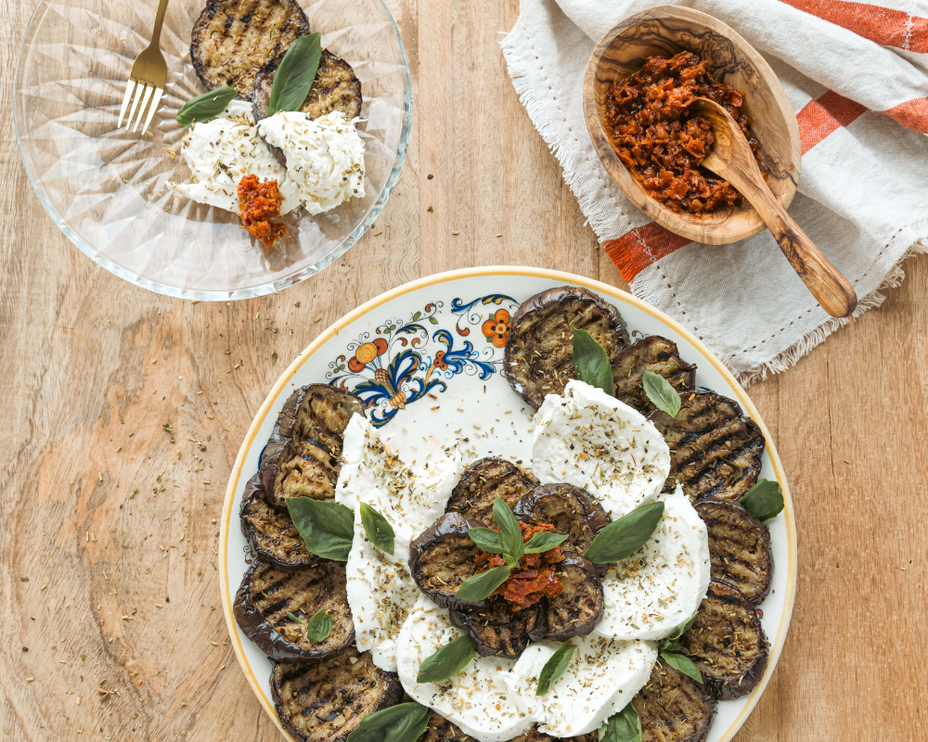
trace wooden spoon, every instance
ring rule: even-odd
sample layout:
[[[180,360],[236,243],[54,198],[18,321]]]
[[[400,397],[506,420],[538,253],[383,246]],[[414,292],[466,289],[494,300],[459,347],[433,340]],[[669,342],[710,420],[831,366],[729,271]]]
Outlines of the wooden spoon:
[[[815,298],[827,313],[835,317],[848,317],[857,306],[857,296],[851,285],[789,216],[786,211],[767,186],[749,144],[740,127],[725,109],[713,101],[699,97],[691,105],[689,109],[710,121],[715,139],[714,147],[700,164],[731,183],[756,210],[773,235],[787,259]]]

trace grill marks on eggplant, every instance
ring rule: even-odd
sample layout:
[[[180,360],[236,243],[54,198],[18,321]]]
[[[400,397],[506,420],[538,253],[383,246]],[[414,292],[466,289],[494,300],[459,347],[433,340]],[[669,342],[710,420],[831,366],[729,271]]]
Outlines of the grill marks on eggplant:
[[[468,529],[479,525],[459,513],[453,512],[442,516],[428,529],[414,539],[410,545],[409,571],[421,590],[439,606],[446,607],[464,608],[484,605],[484,602],[472,603],[458,600],[454,596],[461,584],[468,578],[477,574],[480,569],[473,560],[480,551],[467,535]]]
[[[615,397],[636,409],[646,416],[656,409],[645,392],[642,381],[643,370],[648,370],[664,377],[680,393],[694,390],[696,365],[685,363],[679,355],[677,345],[671,340],[658,336],[649,336],[641,339],[621,351],[613,362],[613,376],[615,384]]]
[[[510,385],[535,409],[541,406],[547,393],[561,394],[569,380],[576,378],[573,363],[572,328],[585,329],[603,346],[611,362],[630,341],[623,319],[617,309],[586,289],[565,286],[550,289],[540,293],[524,302],[512,318],[505,349],[505,372]]]
[[[312,566],[320,561],[318,557],[309,553],[300,535],[289,516],[271,507],[264,498],[259,476],[257,474],[248,481],[243,495],[240,513],[240,523],[243,534],[246,538],[253,553],[262,561],[282,569],[294,569]]]
[[[588,734],[570,738],[556,738],[546,734],[542,733],[535,728],[524,735],[515,738],[511,742],[598,742],[599,738],[598,731],[595,731]]]
[[[311,384],[294,392],[281,410],[261,460],[260,474],[266,498],[271,505],[286,512],[286,497],[309,497],[322,500],[333,500],[339,470],[344,431],[353,414],[364,414],[364,402],[355,395],[325,384]]]
[[[676,419],[657,409],[649,418],[663,435],[670,449],[671,469],[664,486],[664,492],[672,492],[679,483],[691,500],[709,496],[721,499],[739,500],[758,480],[765,443],[764,437],[756,423],[745,417],[739,403],[712,392],[686,394],[681,397],[681,408]]]
[[[769,592],[772,580],[774,565],[769,529],[737,502],[708,498],[697,501],[694,508],[706,524],[708,533],[712,577],[728,583],[738,588],[747,599],[756,605],[762,603]]]
[[[641,689],[632,702],[641,719],[642,729],[642,742],[704,742],[710,728],[716,708],[716,702],[703,688],[700,684],[666,664],[663,659],[659,659],[655,665],[645,687]]]
[[[693,626],[679,639],[684,651],[699,669],[709,690],[721,701],[742,696],[750,692],[760,680],[767,665],[768,646],[757,611],[738,589],[724,582],[712,579],[706,597],[702,602]]]
[[[349,121],[360,116],[362,104],[361,84],[349,63],[326,50],[322,50],[320,61],[314,82],[306,99],[299,110],[308,114],[309,118],[315,119],[336,111],[342,112]],[[255,121],[260,121],[268,116],[270,95],[277,69],[284,55],[280,55],[266,64],[255,79],[253,100]]]
[[[256,561],[246,574],[235,600],[234,612],[239,626],[269,657],[279,660],[304,662],[333,654],[354,641],[354,628],[351,611],[347,601],[345,569],[343,565],[329,562],[296,571],[283,571]],[[306,635],[306,623],[321,609],[333,616],[333,629],[325,640],[317,644],[310,642]],[[292,614],[305,623],[295,620],[287,614]]]
[[[492,513],[493,504],[496,497],[503,499],[511,509],[515,507],[517,502],[537,485],[537,481],[527,473],[511,462],[496,457],[487,457],[478,460],[467,466],[452,493],[446,507],[446,512],[459,512],[480,525],[491,528],[497,528]]]
[[[496,656],[516,660],[531,642],[529,637],[543,631],[544,621],[541,605],[537,604],[521,611],[514,611],[508,601],[498,597],[491,597],[483,607],[450,610],[450,621],[457,627],[468,632],[477,651],[480,656]]]
[[[564,589],[559,595],[544,600],[544,635],[532,635],[536,639],[542,638],[554,641],[565,641],[576,636],[585,636],[591,632],[601,618],[604,607],[604,598],[603,587],[593,564],[576,552],[564,551],[565,560],[556,565],[556,575]]]
[[[512,510],[518,519],[531,524],[552,524],[556,533],[569,536],[562,548],[583,554],[590,545],[598,532],[612,521],[597,499],[581,488],[565,483],[538,486],[520,500]]]
[[[191,58],[196,74],[209,90],[226,85],[234,88],[241,99],[252,100],[256,74],[269,62],[285,52],[297,38],[311,32],[306,15],[295,0],[210,0],[194,25],[192,33]]]
[[[299,742],[344,742],[365,716],[398,703],[403,690],[395,675],[383,671],[374,665],[369,652],[359,653],[353,643],[334,655],[310,664],[276,663],[271,676],[271,691],[281,723]]]
[[[474,738],[468,735],[461,730],[454,724],[434,711],[430,713],[428,728],[424,734],[417,742],[477,742]]]

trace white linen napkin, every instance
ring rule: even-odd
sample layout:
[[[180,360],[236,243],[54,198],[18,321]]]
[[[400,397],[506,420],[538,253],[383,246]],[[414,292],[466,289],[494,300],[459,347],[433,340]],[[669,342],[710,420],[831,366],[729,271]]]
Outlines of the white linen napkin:
[[[898,285],[904,277],[899,265],[909,254],[928,251],[928,44],[928,4],[923,0],[881,0],[880,6],[840,0],[664,0],[706,12],[731,26],[762,54],[780,78],[798,116],[803,153],[799,190],[789,213],[853,285],[861,301],[855,316],[883,303],[882,289]],[[520,17],[502,44],[510,75],[530,118],[563,167],[564,176],[596,234],[638,296],[677,319],[714,350],[744,384],[786,369],[847,321],[831,318],[819,307],[781,253],[769,232],[726,246],[691,244],[653,224],[624,197],[599,163],[583,118],[582,89],[587,62],[598,40],[622,19],[659,3],[634,0],[521,0]]]

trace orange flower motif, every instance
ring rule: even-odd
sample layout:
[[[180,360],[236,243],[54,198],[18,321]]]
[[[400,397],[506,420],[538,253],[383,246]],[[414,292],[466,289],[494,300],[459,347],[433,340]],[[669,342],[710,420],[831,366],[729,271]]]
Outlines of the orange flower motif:
[[[435,353],[434,362],[434,366],[439,369],[443,370],[447,369],[448,365],[444,359],[445,355],[445,351],[439,351]]]
[[[510,326],[510,317],[509,312],[503,309],[499,309],[492,318],[484,322],[482,326],[482,332],[486,337],[488,342],[499,348],[504,348]]]
[[[354,356],[348,361],[348,367],[352,372],[359,373],[370,363],[376,358],[386,352],[388,347],[387,341],[383,338],[376,338],[374,341],[365,343],[358,347]]]

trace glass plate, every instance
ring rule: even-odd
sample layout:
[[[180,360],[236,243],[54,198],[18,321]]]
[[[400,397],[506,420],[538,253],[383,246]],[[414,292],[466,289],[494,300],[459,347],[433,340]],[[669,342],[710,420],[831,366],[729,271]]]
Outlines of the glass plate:
[[[190,299],[221,300],[247,298],[271,293],[308,278],[338,258],[361,237],[381,211],[399,176],[406,154],[411,127],[412,91],[408,62],[396,24],[381,0],[301,0],[312,30],[321,32],[323,45],[351,64],[362,85],[363,104],[359,129],[366,143],[367,194],[320,216],[284,217],[290,234],[269,252],[254,241],[234,214],[194,203],[174,193],[168,183],[189,181],[189,172],[178,152],[185,131],[174,120],[180,105],[205,91],[194,72],[189,56],[190,32],[207,0],[171,0],[160,44],[169,68],[165,97],[147,136],[115,129],[132,62],[149,41],[157,2],[153,0],[41,0],[23,37],[15,78],[14,122],[24,166],[42,205],[65,235],[93,260],[120,277],[159,293]]]

